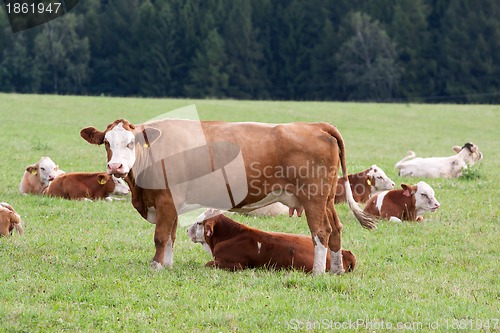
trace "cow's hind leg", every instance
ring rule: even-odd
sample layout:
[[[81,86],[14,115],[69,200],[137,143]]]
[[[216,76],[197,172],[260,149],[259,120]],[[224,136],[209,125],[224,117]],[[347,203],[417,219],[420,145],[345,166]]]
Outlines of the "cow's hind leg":
[[[327,223],[325,203],[318,204],[312,203],[308,203],[304,205],[307,221],[311,234],[314,246],[314,261],[312,273],[316,275],[319,274],[324,274],[326,270],[326,263],[329,239],[332,230],[330,224]]]
[[[326,218],[328,219],[332,229],[329,239],[328,244],[330,252],[330,272],[334,274],[343,274],[345,271],[343,267],[342,260],[342,250],[341,237],[342,225],[333,204],[333,200],[327,203],[327,211]]]

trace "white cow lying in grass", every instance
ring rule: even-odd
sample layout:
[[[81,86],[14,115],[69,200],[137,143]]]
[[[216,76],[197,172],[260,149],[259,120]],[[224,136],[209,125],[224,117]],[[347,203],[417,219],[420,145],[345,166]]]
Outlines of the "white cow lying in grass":
[[[449,157],[439,157],[423,158],[415,157],[415,153],[413,151],[409,151],[407,156],[397,163],[395,166],[399,171],[399,176],[403,176],[437,178],[454,178],[459,177],[462,173],[462,171],[482,159],[483,156],[476,145],[472,143],[466,143],[463,147],[455,146],[453,148],[457,154]]]

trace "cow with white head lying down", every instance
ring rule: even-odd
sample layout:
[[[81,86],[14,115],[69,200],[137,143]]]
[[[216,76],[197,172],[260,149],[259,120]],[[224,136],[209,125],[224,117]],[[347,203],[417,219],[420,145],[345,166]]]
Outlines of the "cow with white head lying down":
[[[23,230],[21,218],[20,216],[10,204],[4,202],[0,202],[0,236],[4,236],[6,237],[12,234],[15,229],[19,234],[23,234]]]
[[[175,241],[178,216],[185,207],[203,207],[226,208],[210,205],[223,195],[234,198],[231,184],[235,182],[243,183],[246,191],[243,198],[236,201],[231,200],[231,211],[247,212],[278,200],[295,209],[304,208],[311,235],[310,241],[314,244],[314,274],[325,273],[327,252],[333,257],[329,271],[334,274],[341,274],[345,271],[342,266],[341,235],[342,225],[334,207],[335,190],[340,166],[343,174],[347,179],[345,146],[341,135],[335,126],[325,123],[305,123],[271,124],[249,122],[234,123],[172,119],[151,122],[135,126],[123,118],[111,123],[103,132],[90,126],[81,130],[80,135],[91,144],[105,145],[107,156],[107,173],[125,178],[131,190],[133,205],[142,217],[156,225],[154,239],[156,250],[151,266],[157,268],[173,266],[173,246]],[[226,172],[224,176],[224,193],[213,191],[207,195],[200,195],[196,189],[185,192],[183,196],[174,196],[174,186],[183,186],[187,183],[171,184],[166,172],[180,172],[180,179],[187,180],[210,173],[224,171],[217,158],[228,154],[217,154],[217,147],[220,142],[239,149],[245,174],[240,178]],[[147,164],[147,159],[152,160],[157,152],[175,146],[169,150],[178,153],[179,144],[190,140],[200,126],[206,145],[197,147],[195,156],[171,155],[180,158],[155,160],[150,168],[144,168],[140,174],[134,166]],[[376,219],[364,213],[354,200],[349,185],[347,199],[349,207],[362,226],[371,229],[376,227]],[[141,185],[144,179],[154,179],[155,188]],[[193,163],[189,158],[196,158],[202,154],[208,157],[209,163],[200,160]]]
[[[65,173],[48,157],[42,157],[37,163],[27,166],[23,175],[20,185],[20,193],[25,194],[41,194],[48,185],[53,180],[58,176]]]
[[[314,247],[309,236],[294,234],[261,231],[241,224],[223,215],[221,211],[208,209],[198,217],[197,221],[187,230],[187,234],[193,242],[202,244],[205,250],[213,256],[213,260],[209,261],[205,266],[231,270],[242,270],[240,269],[262,267],[278,269],[293,269],[311,272],[314,264]],[[353,271],[356,265],[356,259],[352,252],[342,249],[342,266],[346,272]],[[327,267],[330,266],[330,256],[327,254]]]
[[[426,183],[422,181],[413,186],[406,184],[401,184],[402,189],[381,192],[372,197],[367,203],[364,209],[366,213],[390,220],[399,222],[403,220],[414,221],[423,221],[422,214],[428,211],[435,212],[440,206],[439,202],[436,200],[434,190]]]
[[[466,169],[482,159],[483,156],[478,147],[472,143],[467,143],[462,147],[458,146],[454,146],[453,149],[457,154],[452,156],[446,157],[417,158],[413,151],[409,151],[407,156],[398,162],[395,166],[399,171],[399,176],[421,177],[434,178],[455,178],[460,177],[464,169]]]

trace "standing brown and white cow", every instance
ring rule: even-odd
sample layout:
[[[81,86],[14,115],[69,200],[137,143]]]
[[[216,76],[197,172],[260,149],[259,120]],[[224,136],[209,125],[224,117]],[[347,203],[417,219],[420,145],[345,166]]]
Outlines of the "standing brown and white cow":
[[[221,196],[230,196],[233,211],[243,212],[255,209],[274,200],[293,208],[304,208],[314,247],[314,259],[313,272],[317,274],[325,272],[327,251],[332,255],[330,273],[341,274],[345,271],[342,266],[341,235],[342,225],[333,206],[339,165],[348,185],[344,142],[338,130],[332,125],[325,123],[291,123],[287,124],[233,123],[169,119],[135,126],[122,118],[107,126],[106,130],[100,131],[93,127],[81,129],[81,136],[91,144],[105,144],[107,155],[107,173],[125,177],[132,192],[132,203],[141,216],[156,225],[154,239],[156,250],[151,266],[159,268],[173,265],[173,251],[179,214],[189,207],[216,207]],[[203,179],[209,172],[221,174],[225,194],[216,187],[206,189],[190,188],[189,179]],[[349,207],[362,226],[370,229],[375,227],[376,219],[363,211],[354,200],[349,186],[346,186]],[[186,153],[182,151],[199,127],[207,144]],[[243,159],[244,177],[235,176],[237,170],[225,168],[224,163],[232,164],[233,155]],[[245,194],[243,198],[235,200],[235,183],[244,184]],[[158,158],[165,150],[169,150],[166,158]],[[175,192],[176,187],[182,187],[185,191]],[[201,159],[201,155],[208,157],[208,162]],[[173,171],[176,177],[166,177]]]

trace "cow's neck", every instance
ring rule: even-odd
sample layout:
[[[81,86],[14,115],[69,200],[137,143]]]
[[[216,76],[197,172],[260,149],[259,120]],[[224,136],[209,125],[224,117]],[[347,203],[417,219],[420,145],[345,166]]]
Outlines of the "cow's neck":
[[[402,196],[405,209],[403,213],[403,219],[408,220],[415,220],[416,218],[416,201],[415,194],[410,195],[412,196]]]
[[[144,203],[142,199],[142,188],[136,185],[135,179],[132,168],[128,173],[125,178],[125,180],[130,189],[131,193],[131,200],[134,207],[140,214],[144,219],[147,219],[147,209],[144,205]]]

